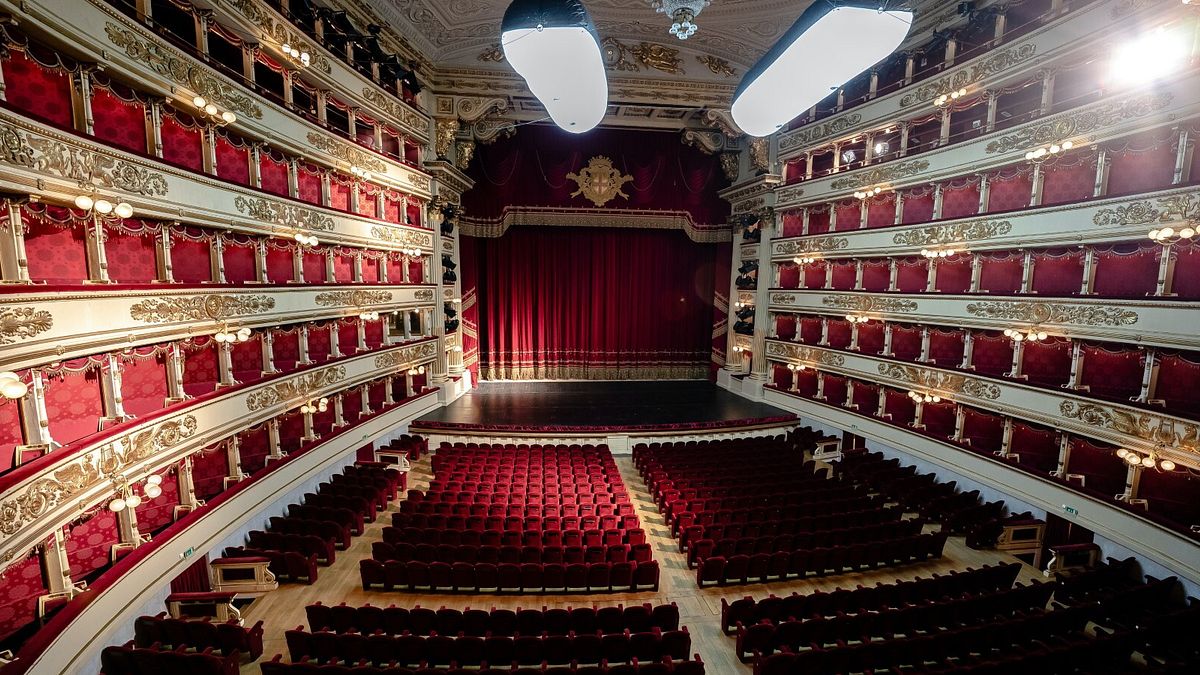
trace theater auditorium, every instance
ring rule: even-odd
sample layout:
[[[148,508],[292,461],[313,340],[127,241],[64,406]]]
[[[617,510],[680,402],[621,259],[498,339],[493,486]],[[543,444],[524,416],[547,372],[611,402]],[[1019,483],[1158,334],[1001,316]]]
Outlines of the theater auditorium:
[[[1193,675],[1200,664],[1200,0],[0,0],[0,675]]]

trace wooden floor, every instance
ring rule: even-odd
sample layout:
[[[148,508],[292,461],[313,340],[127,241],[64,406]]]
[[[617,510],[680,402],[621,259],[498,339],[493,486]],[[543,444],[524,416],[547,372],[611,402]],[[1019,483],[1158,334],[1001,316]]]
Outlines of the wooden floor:
[[[390,522],[390,515],[383,513],[347,551],[339,551],[335,565],[321,568],[318,582],[314,585],[286,584],[242,610],[247,625],[264,620],[264,660],[270,660],[277,652],[288,656],[283,632],[301,625],[308,629],[304,606],[321,600],[324,604],[376,605],[472,608],[560,607],[650,602],[656,604],[675,602],[692,637],[692,651],[700,653],[709,675],[748,674],[753,671],[734,657],[733,638],[725,636],[719,628],[720,598],[763,597],[772,592],[778,595],[886,582],[974,566],[1017,560],[997,551],[977,551],[966,548],[961,537],[949,538],[943,558],[929,563],[810,579],[726,587],[696,588],[694,572],[690,571],[628,456],[615,458],[662,570],[660,591],[639,593],[514,595],[488,594],[441,594],[362,591],[357,561],[370,556],[371,542],[381,540],[381,528]],[[426,487],[430,476],[429,459],[414,463],[408,486],[418,489]],[[1033,567],[1024,566],[1018,580],[1024,582],[1041,577]],[[242,666],[242,674],[260,672],[258,662]]]

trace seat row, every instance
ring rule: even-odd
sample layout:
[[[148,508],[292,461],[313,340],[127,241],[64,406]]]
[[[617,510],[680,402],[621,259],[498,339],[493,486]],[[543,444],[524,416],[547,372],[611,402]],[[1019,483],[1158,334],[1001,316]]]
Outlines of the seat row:
[[[131,641],[122,646],[114,645],[103,648],[100,655],[102,675],[147,675],[165,673],[176,675],[238,675],[240,666],[240,654],[236,651],[223,655],[218,655],[210,648],[190,653],[185,646],[168,650],[154,644],[147,648],[135,647]]]
[[[526,564],[531,563],[552,564],[648,562],[652,559],[652,546],[647,543],[640,543],[632,546],[623,544],[584,546],[515,546],[410,544],[406,542],[385,542],[372,542],[372,557],[377,560],[406,562],[410,561],[479,564]]]
[[[318,579],[318,562],[316,554],[306,554],[293,551],[265,550],[239,546],[225,548],[221,557],[230,558],[264,557],[269,559],[268,570],[281,582],[290,582],[312,584]]]
[[[319,565],[326,566],[333,564],[336,558],[336,549],[335,542],[332,538],[326,539],[314,534],[291,534],[255,530],[248,533],[248,547],[265,550],[277,550],[287,552],[297,552],[307,555],[315,555]]]
[[[346,550],[351,545],[352,531],[348,525],[328,520],[313,520],[305,518],[292,516],[271,516],[268,521],[268,526],[271,531],[277,533],[294,535],[313,534],[325,541],[331,542],[339,550]]]
[[[709,498],[720,499],[720,508],[737,509],[773,506],[806,506],[867,496],[867,491],[849,484],[841,484],[823,479],[809,483],[800,484],[793,481],[785,481],[772,485],[767,478],[759,483],[743,487],[727,486],[709,489],[689,488],[678,490],[673,488],[662,491],[656,499],[659,512],[669,519],[673,516],[679,504],[703,495]],[[693,510],[685,506],[685,511]]]
[[[656,561],[645,562],[550,564],[527,563],[523,564],[455,563],[410,561],[406,562],[365,559],[360,562],[360,573],[364,590],[379,588],[391,590],[517,593],[564,592],[634,592],[658,589],[660,569]]]
[[[446,516],[438,514],[408,513],[392,513],[392,527],[405,527],[428,528],[443,530],[512,532],[621,529],[627,530],[641,527],[637,514],[618,515],[552,516],[494,515]]]
[[[679,660],[665,659],[660,662],[638,662],[610,665],[606,662],[592,666],[573,663],[569,665],[553,666],[542,664],[537,666],[495,667],[484,665],[479,668],[451,668],[445,669],[422,667],[416,670],[401,666],[372,666],[366,663],[352,665],[336,663],[324,664],[306,659],[294,664],[282,662],[282,655],[276,655],[271,661],[263,662],[261,668],[263,675],[705,675],[704,664],[697,653],[692,660]]]
[[[883,523],[894,523],[900,520],[903,513],[898,509],[878,506],[864,510],[784,519],[764,520],[755,522],[686,526],[679,534],[680,551],[685,551],[691,542],[703,540],[721,541],[725,540],[758,539],[793,535],[812,534],[816,535],[841,529],[855,529]]]
[[[511,503],[507,500],[499,504],[485,503],[461,503],[433,502],[416,503],[405,500],[398,504],[401,513],[450,516],[511,516],[548,518],[555,517],[575,517],[612,515],[627,516],[635,513],[632,503],[626,501],[618,504],[573,503],[565,505],[561,500],[557,503],[530,505],[523,501],[515,500]]]
[[[885,502],[881,497],[856,494],[851,496],[804,504],[773,504],[769,505],[741,504],[729,499],[715,500],[711,503],[697,503],[702,500],[680,500],[667,505],[672,515],[670,522],[673,534],[677,534],[682,528],[691,525],[703,525],[737,523],[757,523],[765,520],[790,519],[869,510],[882,508]]]
[[[721,625],[724,632],[731,635],[738,624],[748,625],[765,621],[778,623],[793,618],[833,616],[842,613],[904,606],[942,597],[972,593],[987,593],[1012,587],[1021,567],[1020,562],[951,572],[944,575],[935,574],[927,578],[919,577],[909,580],[899,580],[887,584],[879,582],[874,586],[858,586],[853,589],[839,588],[829,592],[819,590],[803,594],[794,592],[788,596],[780,597],[773,595],[757,600],[747,596],[731,601],[722,598]]]
[[[533,530],[520,531],[488,530],[465,530],[407,527],[384,527],[383,540],[390,543],[412,542],[429,544],[511,546],[587,546],[625,544],[641,544],[646,542],[646,536],[642,527],[627,530],[615,528],[603,529]]]
[[[783,450],[790,440],[783,435],[769,437],[740,438],[730,439],[701,439],[685,441],[637,443],[632,447],[632,457],[637,467],[648,457],[669,457],[673,455],[682,455],[686,457],[703,457],[711,455],[718,455],[727,458],[730,452],[757,448],[778,449]]]
[[[651,494],[657,497],[669,490],[696,489],[696,496],[734,496],[748,488],[775,490],[788,485],[797,486],[819,485],[829,479],[825,473],[818,475],[807,469],[803,469],[793,464],[780,463],[747,468],[730,469],[728,477],[719,475],[719,470],[678,473],[655,470],[644,479]]]
[[[377,666],[393,664],[412,667],[426,664],[436,667],[465,667],[506,664],[522,666],[579,664],[628,663],[635,659],[642,661],[659,661],[664,658],[687,659],[691,648],[691,638],[686,628],[664,632],[657,629],[635,633],[590,634],[493,636],[489,637],[467,636],[454,637],[435,634],[427,637],[409,634],[400,635],[322,632],[310,633],[299,627],[284,634],[292,661],[298,661],[304,657],[355,663],[365,660]]]
[[[212,648],[213,652],[225,656],[237,653],[248,656],[252,662],[262,654],[263,621],[259,621],[248,629],[235,619],[222,623],[213,623],[207,617],[201,620],[187,620],[168,617],[164,611],[155,616],[141,615],[134,621],[134,645],[140,648],[149,648],[156,643],[165,648],[177,648],[185,646],[201,651]]]
[[[407,632],[417,635],[464,635],[480,637],[548,634],[553,635],[634,632],[644,632],[656,628],[664,632],[679,629],[679,610],[675,603],[653,606],[649,603],[625,605],[554,608],[481,609],[431,608],[421,607],[373,606],[325,605],[319,602],[305,607],[310,629],[343,632],[354,630],[367,634],[379,631],[396,636]]]
[[[860,570],[927,560],[941,557],[947,534],[939,532],[865,543],[795,551],[731,556],[728,560],[721,556],[708,557],[697,569],[696,578],[699,587],[762,582]]]
[[[440,478],[430,481],[428,492],[444,492],[481,491],[490,493],[500,491],[498,487],[500,480],[506,488],[505,492],[524,492],[530,494],[548,493],[553,494],[580,492],[624,491],[624,485],[610,483],[606,476],[600,475],[571,477],[549,476],[503,475],[471,475],[461,478]]]
[[[288,517],[314,521],[329,521],[348,528],[352,536],[361,536],[364,531],[365,522],[362,515],[351,509],[344,507],[331,507],[311,505],[291,504],[288,508]]]
[[[873,638],[892,639],[898,633],[906,635],[927,634],[957,627],[973,625],[1023,612],[1044,610],[1054,590],[1053,584],[1034,584],[981,595],[965,594],[955,598],[928,600],[923,603],[873,611],[866,610],[835,616],[761,623],[738,627],[736,649],[739,659],[745,662],[779,651],[799,651],[803,648],[818,647]]]
[[[902,520],[894,519],[889,522],[876,523],[861,526],[769,536],[695,540],[688,548],[687,557],[689,567],[695,567],[708,557],[717,556],[730,557],[734,555],[747,555],[808,550],[855,544],[866,544],[892,538],[911,536],[920,533],[924,525],[922,520]]]
[[[590,491],[550,494],[528,494],[524,492],[512,492],[501,490],[490,492],[433,492],[414,497],[414,490],[410,490],[408,498],[401,504],[410,502],[415,506],[421,506],[425,504],[518,504],[532,506],[551,504],[564,506],[593,504],[597,505],[610,504],[629,504],[628,495],[623,491],[618,493],[610,492],[606,489],[594,492]],[[374,512],[366,520],[373,520]]]
[[[376,449],[380,450],[396,452],[401,451],[407,452],[407,457],[410,462],[414,462],[419,460],[423,454],[429,452],[429,446],[428,439],[419,435],[411,434],[404,434],[400,437],[389,441],[386,445],[382,445]]]

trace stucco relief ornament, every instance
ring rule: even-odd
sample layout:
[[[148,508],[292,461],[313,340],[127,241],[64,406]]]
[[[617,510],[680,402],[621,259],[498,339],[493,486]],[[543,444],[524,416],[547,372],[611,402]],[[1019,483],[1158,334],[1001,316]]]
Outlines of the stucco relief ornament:
[[[622,188],[627,183],[633,181],[633,177],[629,175],[623,175],[614,168],[611,160],[603,156],[592,157],[588,164],[578,174],[574,172],[567,174],[566,178],[575,181],[579,188],[570,196],[574,197],[582,195],[598,207],[603,206],[616,197],[629,198]]]

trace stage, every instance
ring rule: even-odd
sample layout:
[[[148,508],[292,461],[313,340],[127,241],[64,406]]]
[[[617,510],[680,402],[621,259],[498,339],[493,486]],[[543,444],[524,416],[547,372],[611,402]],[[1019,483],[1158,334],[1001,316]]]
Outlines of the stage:
[[[787,411],[741,397],[705,381],[631,381],[627,382],[482,382],[477,388],[446,407],[430,412],[411,423],[410,431],[447,435],[470,434],[582,434],[711,433],[726,430],[785,427],[795,423],[795,416]]]

